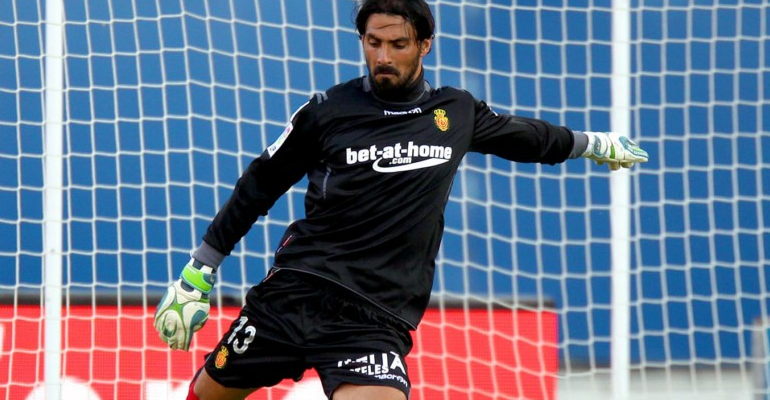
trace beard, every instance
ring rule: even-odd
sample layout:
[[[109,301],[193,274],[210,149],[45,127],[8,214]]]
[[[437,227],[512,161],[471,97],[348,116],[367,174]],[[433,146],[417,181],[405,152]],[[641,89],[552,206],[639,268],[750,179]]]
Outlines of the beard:
[[[409,67],[409,69],[403,73],[394,67],[390,66],[377,66],[370,73],[372,78],[371,80],[375,94],[382,99],[390,101],[408,101],[408,95],[412,89],[417,78],[420,65],[419,58]],[[388,76],[377,76],[382,73],[391,74]]]

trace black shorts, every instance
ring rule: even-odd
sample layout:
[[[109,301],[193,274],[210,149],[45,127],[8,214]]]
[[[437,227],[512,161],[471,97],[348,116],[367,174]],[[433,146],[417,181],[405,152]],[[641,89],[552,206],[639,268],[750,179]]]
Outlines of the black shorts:
[[[410,383],[404,358],[413,347],[408,325],[353,293],[333,283],[306,273],[273,269],[266,279],[247,293],[245,306],[212,353],[206,357],[205,369],[213,379],[224,386],[234,388],[257,388],[273,386],[288,378],[299,380],[306,369],[315,368],[328,398],[342,383],[389,386],[401,390],[409,399]]]

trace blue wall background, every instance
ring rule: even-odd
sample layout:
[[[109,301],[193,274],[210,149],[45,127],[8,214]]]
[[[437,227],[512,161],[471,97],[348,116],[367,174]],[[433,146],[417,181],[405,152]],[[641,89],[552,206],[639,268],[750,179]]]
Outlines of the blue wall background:
[[[206,2],[201,0],[125,1],[65,1],[66,23],[66,262],[65,283],[71,291],[159,291],[175,277],[246,164],[279,135],[293,110],[314,92],[364,73],[359,46],[351,27],[352,0],[311,0]],[[633,133],[652,156],[633,179],[632,357],[635,362],[653,363],[672,359],[737,364],[750,353],[751,323],[768,310],[769,186],[770,8],[761,1],[659,1],[636,2],[633,14]],[[447,228],[434,290],[444,294],[472,293],[482,298],[539,298],[553,301],[560,314],[563,363],[609,362],[610,273],[609,184],[605,170],[580,160],[557,166],[518,165],[478,155],[468,155],[447,208]],[[609,0],[453,1],[431,2],[438,24],[436,47],[426,60],[428,79],[435,85],[463,86],[501,111],[542,118],[577,129],[608,130],[610,126],[611,18]],[[39,293],[42,280],[43,157],[43,1],[2,1],[0,11],[0,293],[16,287]],[[260,221],[221,268],[222,292],[237,294],[263,277],[286,222],[303,215],[302,183],[275,205],[268,220]]]

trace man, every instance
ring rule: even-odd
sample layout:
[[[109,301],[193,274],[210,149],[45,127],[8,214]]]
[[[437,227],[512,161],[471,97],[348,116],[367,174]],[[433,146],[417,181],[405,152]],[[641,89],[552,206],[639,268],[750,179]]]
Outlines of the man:
[[[241,313],[210,354],[191,385],[188,399],[242,399],[257,389],[274,385],[287,378],[300,379],[305,369],[316,368],[328,397],[335,400],[360,399],[402,400],[409,398],[410,384],[404,360],[412,345],[409,331],[417,328],[429,301],[436,257],[443,230],[443,212],[456,171],[465,153],[474,151],[520,162],[558,163],[583,156],[616,169],[647,161],[648,155],[627,138],[613,133],[575,132],[540,120],[499,115],[469,93],[455,88],[433,89],[423,78],[423,58],[432,50],[434,21],[425,0],[364,0],[355,19],[370,74],[336,86],[313,97],[296,111],[282,135],[242,174],[230,198],[211,223],[199,247],[157,308],[155,326],[171,348],[187,350],[193,333],[205,323],[209,312],[208,294],[214,286],[216,268],[261,215],[265,215],[277,199],[306,174],[309,182],[306,197],[306,218],[290,224],[275,254],[275,265],[264,280],[248,292]]]

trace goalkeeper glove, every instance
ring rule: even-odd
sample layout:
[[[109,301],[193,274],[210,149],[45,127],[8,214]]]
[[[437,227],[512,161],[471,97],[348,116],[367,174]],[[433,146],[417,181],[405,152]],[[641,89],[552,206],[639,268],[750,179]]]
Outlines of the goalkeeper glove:
[[[610,170],[616,170],[621,167],[630,168],[634,163],[647,162],[649,157],[647,152],[643,150],[633,141],[627,137],[613,132],[587,132],[582,132],[587,135],[589,140],[588,145],[582,157],[588,158],[595,161],[599,165],[608,163]]]
[[[213,268],[206,265],[192,258],[184,268],[178,280],[168,287],[167,291],[157,307],[154,318],[154,325],[162,340],[173,349],[180,349],[188,351],[193,333],[201,329],[208,319],[210,308],[209,294],[215,284],[216,278]]]

